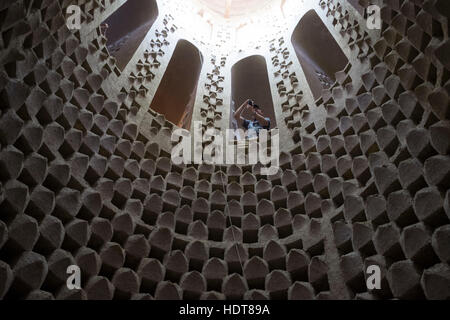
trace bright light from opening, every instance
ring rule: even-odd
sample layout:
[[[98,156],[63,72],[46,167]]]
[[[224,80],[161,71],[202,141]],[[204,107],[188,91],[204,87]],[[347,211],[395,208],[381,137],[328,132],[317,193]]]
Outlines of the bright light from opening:
[[[163,5],[168,7],[178,26],[183,30],[185,39],[196,41],[199,45],[203,45],[214,51],[227,52],[235,50],[246,50],[254,48],[276,37],[279,31],[285,31],[290,17],[297,16],[302,10],[303,0],[172,0],[162,2]]]
[[[277,2],[280,0],[195,0],[203,6],[220,15],[227,19],[232,18],[237,16],[250,15],[256,12],[265,7],[272,2]]]

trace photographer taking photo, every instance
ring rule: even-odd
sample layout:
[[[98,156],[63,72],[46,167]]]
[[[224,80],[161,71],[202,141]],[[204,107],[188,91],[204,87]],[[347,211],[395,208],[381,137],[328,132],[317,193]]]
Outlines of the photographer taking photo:
[[[271,125],[270,118],[264,116],[263,112],[259,106],[255,104],[253,100],[249,99],[241,105],[234,114],[234,117],[238,123],[242,122],[243,128],[248,131],[254,131],[258,137],[259,135],[259,130],[264,129],[269,130]],[[245,119],[242,114],[243,114],[244,110],[250,111],[253,118],[252,120]]]

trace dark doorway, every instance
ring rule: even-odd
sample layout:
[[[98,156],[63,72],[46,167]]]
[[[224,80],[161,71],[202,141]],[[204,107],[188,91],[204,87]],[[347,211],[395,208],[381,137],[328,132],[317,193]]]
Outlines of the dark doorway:
[[[105,33],[107,40],[107,46],[110,54],[116,58],[118,69],[123,70],[129,62],[156,20],[158,16],[158,8],[156,0],[128,0],[108,18],[102,23],[109,26]]]
[[[291,39],[298,58],[315,99],[317,99],[322,95],[322,90],[331,87],[336,80],[335,73],[344,70],[349,61],[342,50],[314,10],[310,10],[302,18],[296,27],[294,31]]]
[[[234,121],[233,113],[248,99],[254,100],[256,104],[260,106],[265,116],[270,118],[271,122],[271,128],[276,127],[276,119],[267,69],[267,65],[264,57],[260,55],[255,55],[243,59],[236,63],[232,68],[232,99],[230,128],[242,128],[242,123],[236,124]],[[250,114],[243,113],[243,118],[250,119]]]
[[[196,46],[185,40],[180,40],[177,45],[165,73],[152,102],[151,107],[154,111],[165,115],[166,119],[178,126],[186,129],[190,129],[193,108],[197,91],[199,77],[201,72],[203,61],[203,56]]]
[[[365,11],[364,7],[359,4],[359,0],[348,0],[348,1],[360,14],[360,15],[364,16],[364,11]]]

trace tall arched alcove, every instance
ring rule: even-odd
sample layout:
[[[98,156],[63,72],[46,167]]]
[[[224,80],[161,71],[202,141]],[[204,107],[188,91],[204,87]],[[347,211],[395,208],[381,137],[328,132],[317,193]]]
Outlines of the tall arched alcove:
[[[199,79],[203,63],[203,58],[202,54],[197,47],[188,41],[179,39],[171,59],[151,104],[151,109],[166,116],[166,119],[178,126],[188,129],[190,128],[192,113],[195,102]]]
[[[342,50],[320,18],[314,10],[309,10],[302,18],[294,29],[291,40],[299,61],[302,67],[311,90],[315,99],[320,97],[324,88],[328,88],[335,80],[335,73],[344,69],[349,62]]]
[[[108,52],[116,58],[118,69],[123,70],[131,59],[159,15],[157,0],[128,0],[103,22],[109,26],[105,34],[107,41]]]
[[[265,116],[270,118],[271,122],[271,129],[277,126],[275,113],[268,74],[266,61],[264,57],[260,55],[253,55],[239,61],[233,66],[231,71],[232,77],[232,85],[231,114],[230,127],[234,129],[233,122],[234,121],[233,112],[238,108],[248,99],[254,100],[256,104],[260,106]],[[242,115],[249,120],[251,115],[245,113]],[[238,128],[242,126],[242,124],[238,124]]]
[[[359,0],[346,0],[363,16],[364,14],[364,10],[365,10],[363,6],[359,3]]]

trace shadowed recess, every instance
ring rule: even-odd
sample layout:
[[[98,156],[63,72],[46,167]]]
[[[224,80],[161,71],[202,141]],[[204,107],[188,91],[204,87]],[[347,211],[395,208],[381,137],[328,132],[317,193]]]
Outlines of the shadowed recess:
[[[166,119],[179,126],[188,129],[190,128],[190,121],[192,117],[192,112],[195,101],[197,89],[197,85],[203,62],[203,57],[200,51],[191,43],[185,40],[180,40],[176,47],[167,69],[155,95],[151,105],[152,109],[160,113],[165,115]]]
[[[237,62],[232,68],[232,101],[234,101],[234,108],[236,109],[248,99],[254,100],[257,105],[259,105],[265,116],[270,118],[271,122],[271,128],[276,127],[276,121],[272,96],[267,70],[267,65],[264,57],[259,55],[255,55],[243,59]],[[251,115],[245,113],[242,115],[249,120]]]
[[[342,70],[346,67],[348,60],[340,47],[328,30],[320,18],[314,10],[309,10],[300,21],[293,32],[291,40],[296,53],[304,72],[315,99],[320,97],[323,88],[329,88],[335,81],[335,73]]]
[[[105,35],[107,39],[107,46],[110,53],[116,58],[117,64],[120,70],[124,69],[156,20],[158,16],[158,6],[156,0],[127,0],[120,8],[104,21],[109,27]]]

